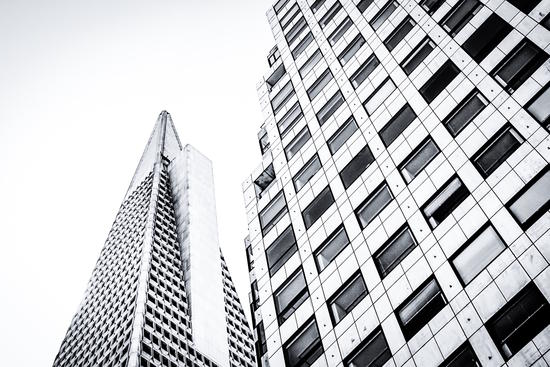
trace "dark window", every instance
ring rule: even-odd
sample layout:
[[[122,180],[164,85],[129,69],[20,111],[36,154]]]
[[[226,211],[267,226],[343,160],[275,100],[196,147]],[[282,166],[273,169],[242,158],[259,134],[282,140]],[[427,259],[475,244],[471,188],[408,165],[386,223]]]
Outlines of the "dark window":
[[[284,64],[281,64],[266,80],[267,85],[268,84],[270,92],[272,87],[276,85],[277,82],[285,75],[286,71]]]
[[[254,312],[258,309],[260,300],[259,298],[259,294],[258,285],[256,280],[254,280],[251,284],[251,293],[252,299],[251,306],[252,312]]]
[[[527,14],[528,14],[542,1],[540,0],[506,0],[513,5],[521,11]]]
[[[493,136],[472,158],[474,164],[482,176],[486,178],[492,173],[509,157],[520,147],[524,140],[522,136],[508,123]]]
[[[257,196],[261,199],[261,193],[269,187],[271,183],[275,180],[275,174],[273,166],[273,164],[270,164],[256,179],[254,182],[255,191]]]
[[[462,45],[463,49],[478,63],[485,59],[496,46],[510,33],[513,28],[510,24],[494,13],[493,12]]]
[[[399,165],[399,169],[406,183],[410,183],[440,152],[439,148],[429,136],[427,139],[420,143],[418,147]]]
[[[384,208],[392,201],[393,197],[391,192],[389,188],[384,181],[380,186],[369,195],[358,207],[355,211],[357,217],[359,221],[361,228],[364,229],[373,219],[377,217]]]
[[[329,69],[326,69],[313,84],[309,89],[308,87],[307,93],[310,100],[313,100],[333,78],[333,76]]]
[[[385,146],[388,147],[416,118],[416,115],[412,109],[409,104],[406,104],[396,115],[392,117],[388,123],[383,127],[379,134]]]
[[[337,91],[326,103],[316,115],[320,125],[322,126],[338,109],[344,102],[344,98],[341,92]]]
[[[390,96],[397,88],[391,78],[387,77],[371,94],[363,104],[364,107],[368,115],[370,116],[381,106],[387,101]]]
[[[320,50],[318,48],[313,54],[302,66],[299,70],[299,73],[302,79],[309,74],[309,73],[317,64],[320,60],[322,60],[323,56]]]
[[[386,21],[397,8],[398,6],[397,2],[390,0],[385,4],[373,18],[370,22],[369,22],[371,26],[375,31],[379,29],[382,24]]]
[[[285,37],[289,46],[294,42],[307,27],[307,22],[306,22],[304,17],[302,16],[286,34]]]
[[[364,280],[360,272],[356,272],[327,302],[330,311],[331,319],[334,325],[338,324],[347,314],[349,314],[358,303],[365,298],[368,293]]]
[[[335,16],[342,8],[342,7],[341,3],[337,0],[334,4],[319,21],[319,24],[321,28],[323,28],[327,26],[327,25]]]
[[[436,227],[451,214],[453,210],[459,206],[469,195],[469,191],[459,178],[455,175],[448,181],[426,202],[422,208],[422,211],[432,229]]]
[[[458,68],[451,60],[447,60],[434,74],[419,90],[420,93],[428,103],[431,103],[449,84],[460,72]]]
[[[469,342],[465,342],[465,343],[452,353],[439,367],[480,367],[482,366],[478,359]]]
[[[345,189],[349,188],[355,181],[374,161],[374,157],[367,144],[363,149],[360,150],[356,156],[352,158],[350,162],[343,168],[339,175],[343,183]]]
[[[296,46],[291,52],[294,60],[296,60],[313,40],[313,37],[310,31]]]
[[[259,138],[259,142],[260,148],[262,155],[266,153],[269,149],[270,148],[270,144],[268,136],[266,131],[264,130],[262,131],[260,131]]]
[[[289,1],[290,0],[279,0],[274,6],[275,13],[278,14],[284,7]]]
[[[295,93],[292,83],[289,81],[286,85],[282,87],[280,91],[275,95],[271,101],[272,109],[273,107],[274,114],[276,114],[282,109],[285,104]]]
[[[521,86],[531,75],[535,71],[541,66],[548,57],[548,54],[546,53],[528,39],[524,39],[518,46],[513,49],[510,53],[495,69],[492,73],[495,78],[507,91],[511,93]]]
[[[294,312],[309,296],[309,294],[303,270],[301,268],[288,278],[274,294],[274,300],[279,324],[281,324],[289,318]]]
[[[548,166],[536,176],[517,194],[508,202],[506,206],[516,220],[525,231],[527,229],[545,213],[550,209],[550,170]]]
[[[306,228],[309,229],[325,212],[334,202],[334,198],[331,191],[329,186],[328,186],[303,210],[302,215]]]
[[[364,13],[369,6],[375,1],[373,0],[361,0],[357,5],[358,10],[362,13]]]
[[[419,4],[431,15],[436,12],[445,1],[446,0],[421,0]]]
[[[317,0],[311,5],[311,9],[313,13],[316,13],[319,9],[325,2],[327,0]]]
[[[282,139],[295,125],[303,116],[303,113],[299,102],[296,102],[285,114],[277,123],[277,126]]]
[[[401,65],[406,74],[410,75],[436,47],[434,42],[428,37],[426,37],[412,50],[402,62]]]
[[[542,19],[540,24],[548,30],[550,30],[550,12],[546,17]]]
[[[331,153],[331,154],[335,154],[346,142],[358,129],[357,123],[352,115],[327,141],[328,147]]]
[[[493,261],[507,246],[492,226],[487,224],[474,234],[449,260],[449,261],[461,280],[462,284],[467,285]]]
[[[343,225],[340,225],[319,247],[314,254],[315,259],[317,268],[319,272],[323,271],[340,253],[350,242],[344,227]]]
[[[317,154],[315,154],[293,178],[293,182],[296,192],[297,192],[306,185],[313,176],[319,171],[321,167],[321,163]]]
[[[309,130],[306,125],[296,136],[284,149],[287,160],[290,160],[306,143],[311,137]]]
[[[281,190],[271,201],[265,208],[260,211],[259,218],[262,230],[262,234],[267,233],[279,220],[288,211],[284,195]]]
[[[441,26],[449,33],[454,37],[470,20],[479,10],[484,5],[478,0],[459,0],[456,4],[440,22]]]
[[[283,347],[285,362],[286,366],[291,367],[299,367],[310,366],[324,353],[323,348],[317,325],[314,318],[312,318],[290,338],[288,342]]]
[[[390,360],[392,355],[381,327],[377,327],[351,354],[344,359],[344,367],[374,367],[386,365],[386,362]]]
[[[363,36],[359,33],[349,44],[341,53],[338,57],[339,61],[343,67],[355,54],[366,42]]]
[[[415,25],[415,21],[409,16],[407,16],[386,39],[384,43],[388,49],[388,50],[392,51],[407,35],[411,31]]]
[[[277,272],[286,262],[292,255],[298,251],[294,234],[292,226],[289,226],[266,250],[266,256],[269,269],[269,272],[271,276]]]
[[[406,340],[408,341],[430,321],[437,313],[443,309],[447,302],[435,278],[432,276],[417,289],[397,308],[396,313]]]
[[[488,105],[487,99],[476,89],[459,103],[457,107],[450,112],[448,116],[444,119],[443,124],[454,138]]]
[[[280,18],[280,22],[282,30],[284,31],[296,17],[297,16],[301,14],[300,8],[299,7],[297,3],[295,3],[285,14],[284,16]]]
[[[260,357],[264,355],[267,351],[267,340],[265,334],[265,330],[263,325],[263,321],[260,321],[256,327],[257,335],[256,349]]]
[[[390,273],[417,245],[417,244],[411,231],[407,224],[405,224],[392,235],[376,252],[373,256],[373,260],[382,279]]]
[[[350,78],[350,80],[354,88],[357,88],[376,68],[380,64],[379,59],[373,53],[358,69]]]
[[[548,130],[550,130],[550,83],[549,83],[527,103],[525,107],[528,112],[544,127]]]
[[[333,46],[334,45],[340,40],[347,31],[353,24],[352,20],[351,20],[348,15],[338,26],[331,34],[328,38],[329,43]]]
[[[489,334],[499,349],[505,360],[508,360],[521,349],[550,324],[550,305],[535,283],[531,282],[526,286],[487,322],[486,326]]]

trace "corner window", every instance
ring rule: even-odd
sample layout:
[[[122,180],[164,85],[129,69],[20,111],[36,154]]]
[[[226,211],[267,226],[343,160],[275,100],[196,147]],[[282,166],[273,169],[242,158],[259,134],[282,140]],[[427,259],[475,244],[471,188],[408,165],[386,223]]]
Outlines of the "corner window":
[[[313,54],[303,65],[299,70],[299,74],[302,79],[306,77],[309,73],[317,64],[323,57],[322,53],[318,48]]]
[[[345,166],[339,174],[342,181],[345,189],[349,188],[355,181],[375,160],[369,147],[367,145],[362,149],[360,150],[356,156],[352,158],[350,162]]]
[[[290,338],[288,342],[283,347],[283,352],[286,366],[291,367],[296,367],[311,366],[324,352],[321,340],[315,319],[312,318]]]
[[[332,116],[344,102],[344,98],[341,92],[337,91],[326,103],[316,115],[317,118],[320,125],[321,126],[332,117]]]
[[[357,349],[344,359],[344,367],[374,367],[386,365],[386,362],[390,360],[392,355],[381,327],[379,326],[362,342]]]
[[[421,0],[419,3],[420,6],[425,9],[428,14],[431,15],[435,13],[445,1],[446,0]]]
[[[369,6],[375,1],[373,0],[361,0],[357,5],[358,10],[362,13],[364,13]]]
[[[408,34],[414,27],[416,23],[410,16],[407,16],[396,28],[384,41],[384,45],[385,44],[389,51],[392,51]]]
[[[487,331],[497,346],[502,355],[506,361],[519,351],[550,324],[550,305],[545,297],[540,291],[535,283],[531,282],[526,286],[515,296],[486,323]]]
[[[406,224],[395,232],[376,252],[373,256],[373,259],[377,269],[382,279],[386,276],[396,267],[400,264],[400,263],[417,245],[413,235],[409,227]]]
[[[548,130],[550,130],[550,83],[548,83],[542,90],[529,101],[525,107],[528,112],[544,127]]]
[[[325,28],[328,24],[342,8],[342,7],[341,3],[337,0],[334,4],[319,21],[319,24],[321,28]]]
[[[343,67],[356,53],[366,42],[363,36],[359,33],[349,44],[341,53],[338,57],[339,61]]]
[[[271,88],[275,86],[280,79],[285,75],[286,71],[284,64],[281,64],[266,80],[266,85],[267,83],[269,87],[269,91],[271,91]]]
[[[523,137],[517,131],[511,124],[507,123],[504,127],[497,132],[472,158],[472,161],[482,176],[486,178],[492,173],[518,149],[524,141]]]
[[[388,123],[383,127],[379,134],[385,147],[389,147],[403,132],[416,118],[416,115],[408,103],[407,103],[396,115],[392,117]]]
[[[426,37],[412,50],[402,62],[401,65],[405,73],[409,75],[413,72],[436,47],[434,42],[428,37]]]
[[[346,142],[358,129],[357,123],[352,115],[327,141],[328,147],[331,153],[331,154],[335,154]]]
[[[280,191],[268,204],[267,206],[260,211],[259,218],[263,236],[273,227],[274,227],[277,223],[288,211],[283,191]]]
[[[266,250],[266,257],[270,276],[273,276],[286,262],[292,255],[298,251],[297,245],[292,226],[288,226],[283,232]]]
[[[299,151],[306,143],[311,137],[309,130],[306,125],[296,136],[284,149],[287,160],[289,160],[296,155]]]
[[[329,43],[333,46],[340,40],[347,31],[353,24],[352,20],[351,20],[348,15],[338,26],[328,38]]]
[[[419,90],[420,93],[429,104],[455,79],[455,77],[459,75],[460,71],[456,65],[450,60],[447,60],[434,74]]]
[[[352,84],[355,89],[360,86],[365,79],[373,72],[380,63],[379,59],[373,53],[358,69],[350,78]]]
[[[274,292],[274,300],[279,324],[281,324],[289,318],[294,312],[309,296],[309,294],[303,270],[300,268],[297,272],[289,277],[279,289]]]
[[[302,215],[306,229],[309,229],[325,212],[334,202],[334,198],[329,186],[328,186],[303,210]]]
[[[440,25],[453,37],[466,25],[481,8],[484,5],[478,0],[459,0],[453,8],[449,12],[440,22]]]
[[[333,77],[333,76],[329,69],[326,69],[313,84],[309,89],[308,87],[307,93],[310,100],[311,101],[317,96],[318,96],[325,86],[332,81]]]
[[[469,195],[469,191],[459,178],[455,175],[434,194],[421,209],[429,224],[432,229],[436,228],[437,226],[451,214],[453,210],[459,206]]]
[[[303,116],[303,113],[299,102],[296,102],[285,114],[277,123],[277,125],[281,138],[287,135],[287,134]]]
[[[494,13],[492,13],[478,28],[463,44],[462,47],[477,63],[481,63],[510,32],[513,28],[510,24]]]
[[[272,109],[273,107],[274,114],[276,114],[283,108],[285,104],[295,93],[292,83],[290,81],[285,85],[283,86],[279,92],[275,95],[271,101]]]
[[[370,116],[381,106],[386,102],[391,95],[397,88],[391,78],[387,77],[371,94],[363,104],[364,107],[368,115]]]
[[[438,313],[443,309],[447,302],[435,278],[432,276],[423,284],[406,300],[400,305],[396,311],[397,317],[406,340],[409,340],[419,331]]]
[[[310,31],[295,47],[291,52],[293,59],[296,60],[305,50],[313,40],[313,37]]]
[[[482,366],[478,359],[469,342],[465,342],[465,343],[452,353],[439,367],[482,367]]]
[[[356,272],[327,302],[330,311],[331,319],[334,325],[338,324],[347,314],[349,314],[358,303],[365,298],[368,293],[364,280],[360,272]]]
[[[296,192],[300,191],[300,189],[304,187],[315,174],[319,171],[321,167],[321,163],[317,154],[315,154],[293,178],[293,182]]]
[[[548,166],[536,176],[517,194],[508,202],[506,206],[521,227],[526,230],[544,214],[550,209],[550,170]]]
[[[371,26],[375,31],[379,29],[382,25],[393,13],[397,8],[398,6],[397,2],[390,0],[385,4],[373,18],[373,19],[369,22]]]
[[[331,263],[350,242],[344,227],[343,225],[340,225],[320,246],[315,252],[314,255],[315,260],[318,271],[321,272]]]
[[[409,183],[440,153],[439,149],[433,140],[429,137],[428,139],[420,143],[418,147],[399,165],[399,170],[404,178],[405,182]]]
[[[448,116],[444,118],[443,124],[454,138],[472,121],[477,117],[482,110],[488,105],[488,100],[476,89],[459,103],[457,107],[450,112]]]
[[[366,228],[369,223],[379,215],[382,211],[393,199],[392,193],[385,182],[381,185],[368,196],[363,203],[362,202],[355,211],[355,213],[362,229]]]

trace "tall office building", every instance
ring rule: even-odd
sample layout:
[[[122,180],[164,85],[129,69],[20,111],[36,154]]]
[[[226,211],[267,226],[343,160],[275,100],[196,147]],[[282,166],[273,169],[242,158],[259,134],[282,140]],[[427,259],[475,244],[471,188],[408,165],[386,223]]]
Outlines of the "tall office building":
[[[268,55],[270,69],[257,88],[265,119],[259,135],[263,161],[243,185],[250,233],[246,241],[252,285],[251,299],[258,356],[262,366],[550,366],[550,137],[550,0],[279,0],[267,14],[277,44]]]
[[[172,367],[187,366],[230,367],[255,366],[252,336],[219,246],[211,161],[190,146],[181,146],[169,113],[163,112],[159,117],[94,270],[83,300],[71,324],[54,363],[55,367],[67,366]]]

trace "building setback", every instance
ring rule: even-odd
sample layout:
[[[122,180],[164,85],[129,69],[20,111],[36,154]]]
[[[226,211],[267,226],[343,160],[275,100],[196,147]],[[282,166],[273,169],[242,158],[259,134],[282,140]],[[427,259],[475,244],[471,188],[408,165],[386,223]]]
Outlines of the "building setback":
[[[266,13],[277,44],[268,55],[269,71],[257,87],[265,119],[258,134],[263,162],[242,184],[250,231],[246,243],[251,283],[251,305],[258,360],[260,366],[550,366],[550,60],[550,0],[280,0]]]
[[[163,111],[159,117],[91,277],[83,300],[71,323],[54,363],[54,367],[100,366],[143,367],[207,366],[212,367],[255,367],[252,335],[219,246],[211,162],[191,146],[182,146],[169,114]]]

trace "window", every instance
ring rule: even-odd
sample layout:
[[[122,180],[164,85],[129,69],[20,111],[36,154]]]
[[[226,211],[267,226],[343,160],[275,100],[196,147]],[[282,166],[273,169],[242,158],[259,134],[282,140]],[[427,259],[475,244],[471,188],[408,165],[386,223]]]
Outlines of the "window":
[[[273,166],[273,164],[270,164],[258,177],[254,182],[255,191],[257,196],[261,198],[261,193],[269,187],[271,183],[275,180],[275,174]]]
[[[542,1],[540,0],[508,0],[508,2],[515,6],[517,8],[521,11],[527,14],[528,14]]]
[[[329,69],[326,69],[313,84],[307,91],[308,96],[312,101],[323,89],[333,78],[333,76]]]
[[[482,176],[486,178],[492,173],[509,157],[520,147],[524,140],[522,136],[508,122],[504,127],[497,132],[472,158],[474,164]]]
[[[277,47],[278,46],[274,46],[268,55],[268,63],[271,68],[277,61],[278,61],[280,57],[280,53]]]
[[[288,226],[283,232],[266,250],[266,257],[270,276],[276,273],[286,262],[292,255],[298,251],[298,249],[292,226]]]
[[[487,99],[476,89],[475,89],[459,103],[457,107],[450,112],[448,116],[444,119],[443,124],[454,138],[472,121],[477,117],[482,110],[488,105]]]
[[[331,191],[328,185],[315,199],[303,210],[302,215],[306,228],[309,229],[324,213],[334,202],[334,198]]]
[[[550,130],[550,82],[536,95],[529,101],[525,107],[528,112],[544,127],[548,130]]]
[[[371,26],[375,31],[379,29],[382,24],[386,21],[397,8],[398,4],[395,1],[391,0],[385,4],[373,18],[370,22],[369,22]]]
[[[550,13],[546,15],[546,17],[541,20],[540,24],[548,30],[550,30]]]
[[[284,64],[281,64],[271,75],[266,81],[270,89],[269,89],[271,92],[271,88],[276,85],[277,82],[285,75],[286,71]]]
[[[469,194],[468,190],[459,178],[455,175],[436,192],[423,206],[422,211],[432,229],[436,227],[451,214],[454,209],[460,205]]]
[[[432,160],[441,152],[431,137],[427,137],[429,138],[420,143],[418,147],[399,165],[399,169],[406,183],[410,183]]]
[[[416,23],[412,19],[410,16],[407,16],[396,28],[384,41],[384,43],[390,52],[408,35],[408,33],[412,30]]]
[[[358,129],[357,123],[352,115],[327,141],[328,147],[331,153],[331,154],[335,154]]]
[[[521,86],[531,75],[531,74],[541,66],[548,57],[546,53],[528,39],[524,39],[518,46],[514,48],[511,52],[495,69],[491,74],[507,91],[511,93]]]
[[[359,87],[362,83],[376,68],[380,63],[379,59],[377,58],[375,54],[372,54],[358,69],[350,78],[350,80],[354,88]]]
[[[364,13],[369,6],[375,1],[373,0],[361,0],[357,5],[358,10],[362,13]]]
[[[315,154],[293,178],[293,182],[296,192],[297,192],[308,183],[311,178],[319,171],[321,167],[321,163],[317,154]]]
[[[271,101],[272,109],[273,107],[274,114],[277,114],[283,107],[286,102],[293,96],[295,92],[292,83],[289,81],[286,85],[282,87],[280,91],[275,96]]]
[[[338,324],[346,315],[350,313],[359,302],[364,299],[368,292],[364,281],[360,272],[356,272],[327,302],[330,311],[331,319],[334,325]]]
[[[402,62],[401,65],[406,74],[410,75],[436,47],[434,42],[428,37],[426,37],[416,46]]]
[[[270,147],[270,145],[269,139],[267,133],[263,128],[259,133],[259,141],[260,149],[263,156],[269,149]]]
[[[305,144],[311,137],[309,130],[306,125],[296,136],[285,148],[285,154],[288,160],[290,160]]]
[[[440,22],[440,24],[450,35],[454,37],[470,20],[481,8],[483,6],[479,0],[459,0],[453,8],[449,12]]]
[[[280,191],[271,201],[265,208],[260,211],[259,218],[263,236],[272,228],[276,225],[276,224],[288,211],[283,191]]]
[[[314,317],[300,329],[295,333],[283,347],[283,352],[286,366],[291,367],[311,366],[324,352],[321,340]]]
[[[547,212],[550,207],[550,170],[548,166],[536,176],[517,194],[508,202],[506,206],[516,220],[525,231],[527,229],[545,213]]]
[[[275,13],[278,14],[280,14],[279,13],[289,1],[290,0],[279,0],[274,6]]]
[[[349,188],[355,181],[375,160],[369,147],[367,145],[362,149],[360,150],[356,156],[352,158],[350,162],[345,166],[339,174],[342,181],[345,189]]]
[[[381,211],[392,201],[393,197],[391,192],[389,188],[384,181],[380,186],[369,195],[365,200],[355,211],[357,217],[361,227],[363,229],[375,218],[376,218]]]
[[[482,366],[478,359],[469,342],[465,342],[465,343],[452,353],[439,367],[480,367]]]
[[[322,53],[318,48],[313,54],[303,65],[299,70],[299,73],[302,79],[309,74],[309,73],[317,64],[323,57]]]
[[[288,278],[274,294],[274,300],[279,324],[281,324],[289,318],[294,312],[309,296],[309,294],[303,270],[301,268]]]
[[[323,28],[327,26],[327,25],[335,16],[342,8],[342,7],[341,3],[337,0],[334,4],[319,21],[319,24],[321,28]]]
[[[455,271],[464,285],[468,284],[492,262],[506,247],[506,245],[492,226],[493,225],[487,224],[474,234],[449,260]]]
[[[344,359],[344,367],[374,367],[386,365],[386,362],[390,360],[392,355],[381,327],[377,327],[358,347],[357,349],[352,352],[349,356]]]
[[[493,12],[462,45],[463,49],[478,63],[481,63],[500,42],[511,32],[512,28],[510,24],[494,13]]]
[[[316,13],[319,9],[325,2],[327,0],[317,0],[311,5],[311,9],[313,13]]]
[[[277,126],[282,139],[295,125],[303,116],[303,112],[298,101],[288,110],[288,112],[278,121]]]
[[[305,50],[313,40],[313,37],[310,31],[296,46],[291,52],[294,60],[296,60]]]
[[[348,15],[337,27],[331,34],[328,38],[329,43],[333,46],[340,40],[347,31],[353,24],[353,23],[349,17]]]
[[[397,89],[392,79],[388,77],[376,88],[363,104],[363,105],[369,116],[371,116],[383,103],[387,101],[391,94]]]
[[[344,66],[366,42],[362,35],[359,33],[349,44],[342,52],[338,57],[339,60],[342,66]]]
[[[307,22],[306,22],[304,17],[302,16],[286,34],[285,37],[289,46],[294,42],[307,27]]]
[[[261,358],[267,351],[267,340],[265,334],[265,330],[263,325],[263,321],[260,321],[257,326],[256,328],[257,334],[258,339],[256,343],[256,350]]]
[[[419,90],[420,93],[428,103],[431,103],[448,85],[460,72],[458,68],[451,60],[447,60],[434,74]]]
[[[430,321],[437,313],[443,309],[447,302],[435,278],[432,276],[416,290],[400,305],[396,311],[397,317],[406,340],[408,341]]]
[[[409,104],[406,104],[396,115],[392,117],[388,123],[383,127],[379,134],[385,146],[388,147],[416,118],[416,115],[412,109]]]
[[[550,306],[544,295],[540,291],[535,283],[531,282],[526,286],[515,296],[486,323],[487,331],[497,346],[505,360],[508,360],[525,346],[530,341],[550,324]]]
[[[280,22],[282,30],[284,31],[296,17],[297,16],[301,14],[300,8],[299,7],[297,3],[295,3],[285,14],[284,16],[280,18]]]
[[[446,0],[421,0],[419,3],[421,7],[425,9],[428,14],[431,15],[435,13],[445,1]]]
[[[338,90],[327,102],[316,115],[320,125],[322,126],[338,109],[344,102],[343,94]]]
[[[390,273],[417,245],[417,244],[411,231],[407,224],[405,224],[392,235],[376,252],[373,256],[373,259],[377,269],[382,279]]]
[[[314,256],[317,268],[319,272],[323,271],[340,253],[350,242],[344,227],[345,226],[341,225],[320,245],[320,247],[315,251]]]

